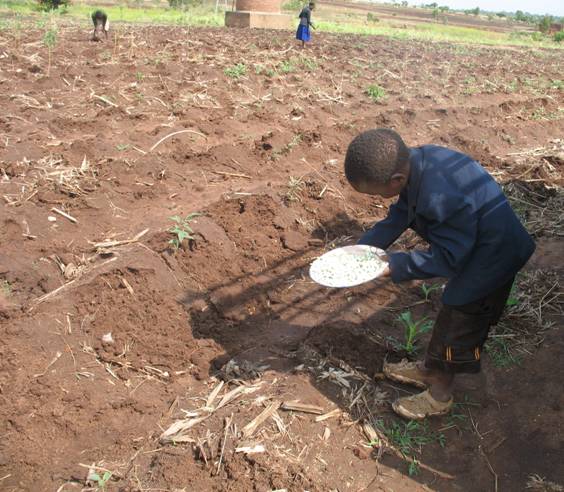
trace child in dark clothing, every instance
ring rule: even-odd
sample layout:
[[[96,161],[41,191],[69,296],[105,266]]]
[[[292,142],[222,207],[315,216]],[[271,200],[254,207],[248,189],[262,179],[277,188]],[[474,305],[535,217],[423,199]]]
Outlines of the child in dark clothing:
[[[388,216],[363,235],[358,243],[386,249],[409,227],[430,244],[427,251],[395,252],[388,253],[389,267],[385,273],[395,282],[436,277],[449,278],[442,299],[444,304],[437,318],[424,363],[402,362],[385,364],[384,373],[388,378],[413,385],[427,390],[419,394],[398,399],[393,405],[394,411],[405,418],[418,419],[447,413],[453,405],[452,386],[456,373],[477,373],[480,369],[480,355],[490,327],[498,322],[507,301],[515,275],[525,264],[535,249],[535,244],[514,213],[500,187],[486,170],[468,156],[447,148],[431,145],[408,149],[397,132],[387,129],[376,129],[359,134],[350,144],[345,158],[345,174],[350,184],[357,192],[389,198],[399,196],[397,202],[390,207]]]
[[[305,42],[309,42],[311,38],[310,35],[310,25],[314,30],[315,28],[311,20],[311,11],[315,8],[315,4],[313,2],[309,2],[302,10],[299,15],[300,22],[296,34],[296,39],[302,41],[302,48],[306,47],[305,46]]]
[[[96,10],[91,16],[94,28],[92,39],[94,41],[100,41],[102,32],[107,40],[108,37],[109,23],[107,14],[101,10]]]

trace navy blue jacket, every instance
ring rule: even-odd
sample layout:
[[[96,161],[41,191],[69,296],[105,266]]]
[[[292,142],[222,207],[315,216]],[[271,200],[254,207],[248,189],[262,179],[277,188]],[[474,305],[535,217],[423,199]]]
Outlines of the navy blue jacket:
[[[390,207],[388,216],[363,235],[358,243],[386,249],[409,227],[429,243],[428,251],[399,252],[389,253],[391,275],[394,282],[445,276],[449,280],[443,295],[443,303],[450,305],[462,305],[481,299],[506,283],[522,268],[534,251],[535,244],[513,211],[500,187],[486,170],[468,156],[446,148],[432,145],[410,149],[410,173],[407,186],[400,193],[398,201]]]

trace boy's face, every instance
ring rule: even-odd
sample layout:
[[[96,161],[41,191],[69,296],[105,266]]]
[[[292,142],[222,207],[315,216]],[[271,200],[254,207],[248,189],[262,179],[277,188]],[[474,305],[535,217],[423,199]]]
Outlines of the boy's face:
[[[401,173],[393,175],[389,182],[385,184],[381,184],[365,181],[355,183],[351,183],[351,186],[358,192],[371,195],[378,196],[385,198],[391,198],[400,194],[407,183],[407,176]]]

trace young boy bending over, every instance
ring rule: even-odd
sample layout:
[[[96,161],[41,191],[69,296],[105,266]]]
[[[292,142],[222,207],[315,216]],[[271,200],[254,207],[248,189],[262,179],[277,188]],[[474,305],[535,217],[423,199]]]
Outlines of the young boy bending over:
[[[351,142],[346,154],[345,173],[350,184],[357,192],[389,198],[398,196],[397,202],[390,207],[388,216],[363,235],[358,243],[386,249],[409,227],[430,244],[427,250],[388,253],[389,267],[385,274],[395,282],[436,277],[449,278],[442,298],[443,305],[438,315],[423,363],[402,362],[385,364],[384,373],[388,378],[425,389],[422,393],[397,399],[393,405],[394,411],[405,418],[418,419],[447,413],[453,404],[452,387],[455,373],[479,373],[481,351],[491,326],[497,323],[505,306],[515,275],[525,264],[535,249],[535,244],[514,213],[501,189],[488,172],[470,157],[450,149],[433,145],[409,148],[397,133],[389,129],[377,129],[363,132]]]

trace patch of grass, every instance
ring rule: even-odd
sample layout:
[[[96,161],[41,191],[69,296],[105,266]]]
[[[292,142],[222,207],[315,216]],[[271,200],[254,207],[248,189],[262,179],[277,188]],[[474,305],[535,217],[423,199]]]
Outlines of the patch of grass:
[[[378,85],[374,84],[368,86],[366,90],[366,94],[375,102],[378,102],[382,100],[386,96],[386,92],[385,89]]]
[[[423,446],[436,442],[443,448],[446,444],[446,436],[441,432],[435,432],[431,430],[427,421],[418,422],[416,421],[392,421],[387,425],[381,418],[375,421],[377,427],[386,437],[389,441],[402,455],[405,459],[409,461],[408,472],[411,475],[416,475],[419,471],[418,461],[415,457],[421,453]]]
[[[179,248],[185,239],[191,240],[195,239],[193,230],[190,224],[194,218],[202,215],[198,212],[194,212],[185,217],[175,216],[169,217],[175,224],[167,231],[174,236],[169,242],[175,250]]]
[[[237,64],[231,67],[224,69],[224,73],[229,77],[237,80],[238,79],[246,75],[247,71],[247,68],[245,64],[241,63],[237,63]]]
[[[318,67],[318,65],[316,61],[312,59],[305,56],[301,56],[299,60],[300,64],[309,71],[315,71]]]
[[[113,22],[123,22],[203,26],[224,26],[224,13],[220,10],[216,15],[214,6],[210,5],[193,6],[188,9],[175,9],[158,6],[151,6],[115,5],[104,5],[104,10]],[[91,4],[74,2],[65,9],[52,11],[47,14],[38,12],[35,3],[29,0],[0,0],[0,12],[7,12],[11,13],[18,12],[27,16],[34,15],[58,17],[62,16],[80,19],[91,25],[90,15],[93,9]]]
[[[278,66],[278,70],[282,73],[287,74],[295,71],[296,67],[292,61],[293,60],[283,60]]]
[[[547,313],[558,316],[564,314],[564,300],[559,289],[559,281],[557,272],[541,270],[521,272],[518,276],[508,300],[505,314],[497,325],[491,329],[489,337],[485,345],[485,350],[497,367],[505,368],[520,364],[524,358],[528,356],[544,342],[544,333],[555,325]]]
[[[409,356],[417,353],[417,346],[416,348],[417,341],[421,334],[427,333],[432,329],[433,321],[426,318],[423,318],[419,320],[413,320],[411,312],[409,310],[401,313],[397,319],[404,328],[404,341],[402,344],[394,338],[390,338],[394,346],[398,350],[405,350]]]
[[[353,23],[349,21],[339,22],[321,20],[316,23],[317,30],[321,31],[341,33],[351,33],[365,35],[381,35],[403,40],[413,40],[493,45],[503,46],[508,45],[564,48],[564,43],[558,43],[544,35],[539,38],[527,37],[514,37],[507,33],[483,30],[475,28],[447,25],[439,23],[420,23],[411,25],[406,29],[391,23],[381,21],[377,23]]]
[[[515,355],[511,347],[511,343],[505,338],[497,338],[504,335],[498,335],[498,337],[493,335],[486,341],[485,348],[495,366],[499,368],[505,368],[520,364],[522,361],[522,357]]]

